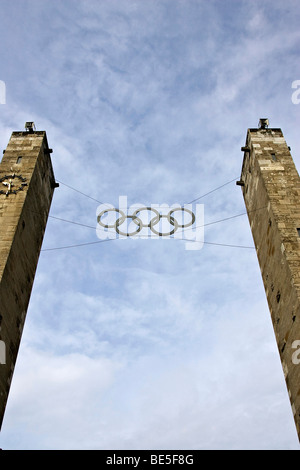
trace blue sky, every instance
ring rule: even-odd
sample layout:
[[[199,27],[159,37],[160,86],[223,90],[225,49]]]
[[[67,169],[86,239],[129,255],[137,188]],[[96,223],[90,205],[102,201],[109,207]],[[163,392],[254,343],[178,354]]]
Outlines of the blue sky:
[[[240,176],[247,127],[256,127],[260,117],[269,117],[271,127],[281,127],[296,164],[300,168],[299,124],[300,106],[292,103],[292,82],[299,79],[300,10],[298,1],[114,0],[96,1],[0,0],[0,79],[6,84],[6,103],[0,105],[0,148],[5,149],[12,131],[23,129],[25,121],[33,120],[38,130],[47,132],[56,179],[61,182],[53,200],[50,215],[96,227],[97,202],[67,187],[72,187],[96,200],[116,205],[121,195],[128,196],[128,204],[184,204]],[[298,442],[255,250],[205,244],[200,251],[186,251],[181,240],[127,240],[42,252],[41,254],[0,439],[3,449],[299,449]],[[241,189],[233,182],[203,198],[206,224],[245,212]],[[42,250],[97,241],[96,230],[49,218]],[[254,246],[246,215],[205,227],[205,242]]]

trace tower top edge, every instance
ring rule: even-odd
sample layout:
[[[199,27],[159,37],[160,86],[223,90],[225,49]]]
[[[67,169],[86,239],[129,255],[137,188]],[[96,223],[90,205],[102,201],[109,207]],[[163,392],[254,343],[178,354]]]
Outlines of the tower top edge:
[[[31,137],[35,135],[41,136],[46,135],[46,131],[36,131],[32,132],[24,131],[14,131],[13,133],[12,131],[12,136],[17,136],[15,137],[21,136],[19,137],[27,136],[31,136]]]
[[[249,128],[248,131],[251,132],[268,132],[273,131],[282,132],[282,129],[280,128],[264,128],[266,129],[260,128]]]
[[[11,135],[10,142],[13,142],[15,138],[16,139],[20,138],[21,139],[25,139],[30,137],[31,139],[36,137],[43,141],[42,142],[46,149],[49,148],[47,136],[46,131],[36,131],[32,132],[24,131],[13,131]]]

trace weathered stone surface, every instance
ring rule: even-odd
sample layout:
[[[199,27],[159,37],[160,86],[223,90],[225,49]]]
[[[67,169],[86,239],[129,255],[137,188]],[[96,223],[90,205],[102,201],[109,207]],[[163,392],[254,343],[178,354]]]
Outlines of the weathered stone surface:
[[[6,344],[6,364],[0,364],[0,427],[1,427],[24,324],[43,238],[54,189],[54,178],[45,131],[31,132],[13,132],[0,165],[0,203],[0,340]],[[13,185],[8,192],[10,181]]]
[[[244,183],[242,189],[266,293],[274,330],[299,439],[300,441],[300,365],[294,360],[295,346],[294,342],[300,340],[300,232],[300,206],[299,202],[300,190],[300,179],[281,129],[248,129],[246,143],[251,152],[245,150],[241,178]]]

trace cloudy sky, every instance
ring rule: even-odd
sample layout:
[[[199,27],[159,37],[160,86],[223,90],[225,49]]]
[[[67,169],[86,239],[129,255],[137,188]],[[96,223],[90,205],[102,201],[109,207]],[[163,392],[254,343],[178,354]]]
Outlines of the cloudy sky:
[[[300,8],[298,0],[238,0],[13,0],[0,0],[0,78],[6,85],[5,103],[0,104],[0,149],[5,149],[12,131],[23,130],[25,121],[34,120],[37,130],[46,130],[56,178],[60,183],[53,200],[0,439],[0,447],[7,449],[300,449],[247,216],[240,187],[235,184],[240,175],[247,128],[257,126],[260,117],[269,117],[271,127],[281,127],[299,170],[300,166],[299,124],[300,106],[292,102],[292,82],[300,79],[299,55],[300,33]],[[128,204],[185,204],[195,199],[205,207],[205,243],[201,250],[186,251],[184,241],[171,239],[114,240],[100,244],[96,232],[96,210],[101,201],[118,207],[119,196],[127,195]],[[76,225],[57,218],[83,224]]]

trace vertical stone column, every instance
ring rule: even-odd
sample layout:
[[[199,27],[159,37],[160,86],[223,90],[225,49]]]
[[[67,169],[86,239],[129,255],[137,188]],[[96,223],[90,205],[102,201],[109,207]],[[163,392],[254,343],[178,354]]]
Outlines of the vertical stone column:
[[[299,439],[300,441],[300,179],[281,129],[271,129],[264,126],[257,129],[248,129],[246,143],[242,149],[244,156],[241,179],[237,184],[241,185],[263,280],[280,357]]]
[[[13,132],[0,165],[0,337],[2,354],[0,358],[0,427],[1,427],[16,361],[38,261],[53,194],[55,183],[50,155],[52,151],[48,146],[46,131],[35,131],[31,128],[25,132]]]

